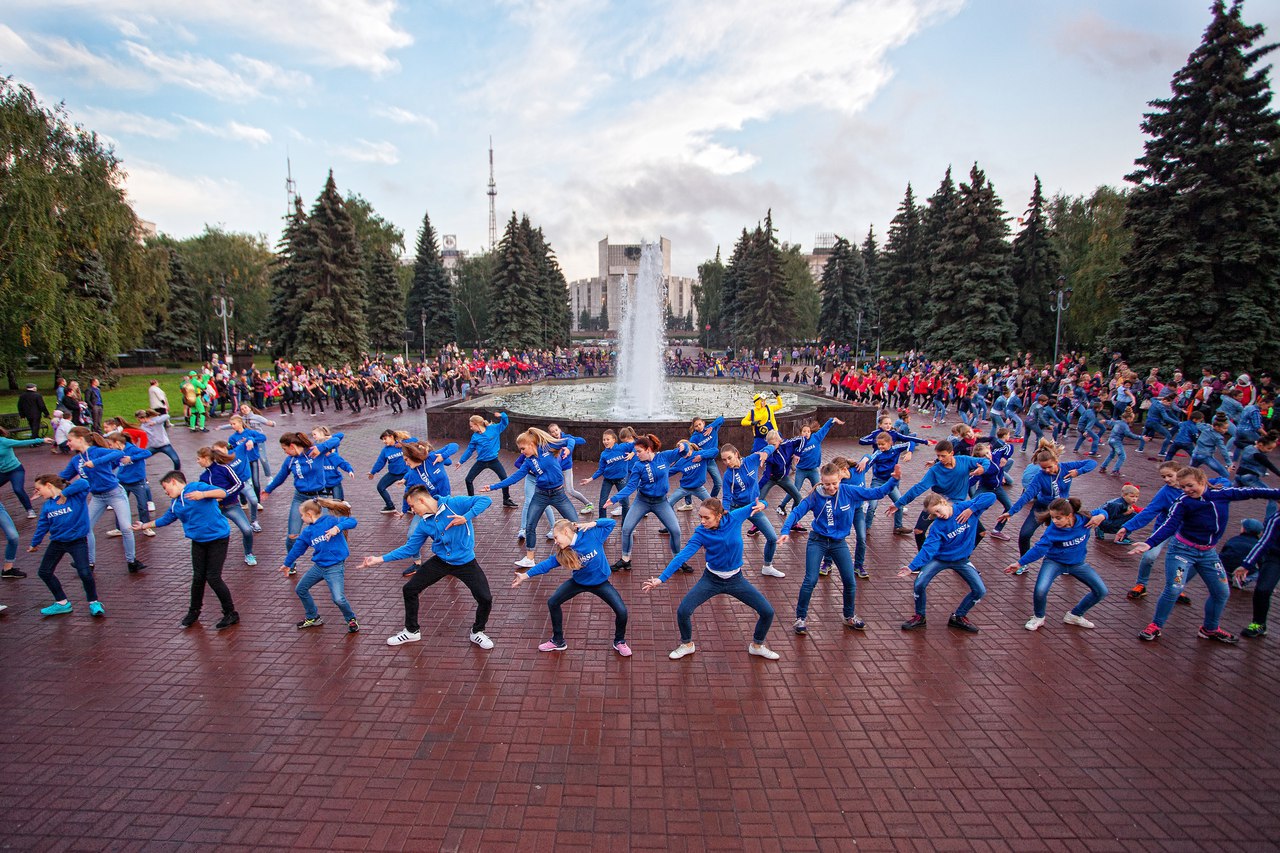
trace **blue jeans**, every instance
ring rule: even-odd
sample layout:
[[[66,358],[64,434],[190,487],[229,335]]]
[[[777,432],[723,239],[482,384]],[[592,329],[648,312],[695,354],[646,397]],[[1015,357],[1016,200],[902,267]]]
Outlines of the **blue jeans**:
[[[802,497],[791,480],[785,477],[778,479],[770,479],[763,483],[760,495],[760,500],[764,500],[773,487],[777,486],[783,489],[786,495],[779,505],[780,508],[785,508],[788,497],[798,504],[802,499]]]
[[[1175,441],[1169,443],[1168,448],[1164,455],[1164,461],[1169,461],[1173,459],[1180,449],[1189,456],[1194,455],[1194,445],[1190,443]]]
[[[975,494],[990,493],[995,495],[997,502],[999,502],[1006,512],[1012,507],[1012,503],[1003,484],[993,488],[985,486],[979,486]],[[1002,528],[1002,525],[997,525],[998,528]]]
[[[1164,453],[1172,442],[1173,438],[1172,434],[1168,428],[1162,423],[1152,423],[1148,422],[1144,426],[1142,438],[1139,442],[1138,448],[1138,452],[1143,452],[1145,447],[1145,441],[1147,437],[1161,436],[1163,439],[1159,455],[1163,456]]]
[[[776,552],[777,542],[777,534],[764,511],[752,514],[749,519],[765,538],[765,544],[763,556],[764,565],[770,565]],[[739,506],[730,506],[729,510],[740,508]]]
[[[259,459],[254,463],[250,463],[260,465],[262,473],[265,477],[269,479],[273,476],[268,457],[265,448],[259,448]]]
[[[350,621],[357,617],[344,595],[345,561],[329,566],[313,565],[296,584],[295,591],[304,606],[304,613],[307,619],[313,619],[319,616],[318,608],[310,592],[311,588],[322,580],[327,583],[333,603],[339,608],[345,620]]]
[[[796,609],[797,619],[806,619],[812,594],[818,583],[819,569],[824,559],[830,559],[836,566],[841,580],[843,592],[842,611],[846,619],[855,616],[856,579],[853,570],[853,565],[846,540],[833,538],[811,532],[806,545],[806,562],[805,575],[800,588]]]
[[[621,491],[625,485],[625,480],[621,478],[601,478],[600,495],[597,503],[598,517],[603,519],[606,515],[605,504],[610,494],[615,491]],[[624,518],[631,505],[630,498],[624,498],[621,502]]]
[[[872,525],[880,500],[864,503],[866,515],[864,534]],[[899,506],[894,514],[894,527],[900,529],[903,525],[903,509]],[[875,489],[887,483],[889,478],[883,478],[873,475],[870,488]],[[897,502],[901,496],[900,488],[896,485],[887,496],[891,501]]]
[[[926,588],[935,576],[944,569],[954,570],[968,585],[971,589],[954,612],[957,617],[964,617],[974,605],[985,596],[986,589],[979,573],[971,562],[944,562],[934,559],[925,565],[915,579],[914,586],[915,614],[925,616],[926,604]]]
[[[41,561],[37,576],[46,584],[56,601],[66,600],[65,593],[54,572],[63,555],[67,554],[71,556],[73,566],[81,580],[88,601],[97,601],[96,585],[91,565],[86,538],[65,541],[50,540]]]
[[[713,485],[710,491],[711,497],[719,497],[723,489],[723,477],[717,465],[712,462],[708,467],[708,473]]]
[[[680,551],[682,539],[678,519],[672,506],[664,496],[657,498],[649,498],[637,493],[631,507],[625,512],[622,530],[622,555],[629,557],[632,552],[634,530],[644,516],[652,512],[663,525],[670,537],[670,550],[673,555]]]
[[[1206,466],[1218,475],[1225,478],[1229,478],[1230,474],[1226,467],[1214,456],[1209,457],[1193,456],[1190,464],[1193,467]]]
[[[855,537],[854,564],[855,570],[863,568],[867,549],[866,536],[870,520],[867,510],[867,505],[864,501],[855,511],[852,532]]]
[[[1216,550],[1199,550],[1172,538],[1169,544],[1166,557],[1166,585],[1157,604],[1153,622],[1158,626],[1163,627],[1185,586],[1198,573],[1205,581],[1209,594],[1205,607],[1203,628],[1210,631],[1217,629],[1230,592],[1225,570]]]
[[[520,529],[528,533],[530,513],[533,497],[537,490],[535,478],[526,476],[524,480],[524,502],[522,508]],[[544,514],[542,510],[538,512],[545,515],[549,527],[554,526],[554,517],[550,509],[546,509]],[[526,543],[531,541],[526,537]]]
[[[1009,412],[1006,415],[1011,427],[1011,434],[1014,436],[1023,436],[1025,439],[1025,429],[1023,420],[1017,413]],[[1025,440],[1023,446],[1023,452],[1026,448]]]
[[[704,484],[693,489],[681,487],[676,490],[671,498],[668,502],[672,507],[676,507],[679,501],[683,499],[688,499],[691,505],[691,497],[698,497],[700,501],[704,501],[710,498],[710,495]]]
[[[21,465],[10,471],[0,473],[0,486],[9,483],[24,509],[28,511],[33,509],[30,499],[25,490],[25,468]]]
[[[1023,446],[1024,452],[1028,445],[1032,445],[1031,435],[1036,435],[1036,445],[1044,437],[1043,428],[1038,422],[1033,421],[1026,424],[1026,437]]]
[[[997,430],[1006,426],[1006,420],[1003,413],[993,410],[990,411],[990,417],[991,425],[990,436],[995,437]]]
[[[538,524],[540,517],[548,507],[554,507],[563,518],[576,522],[579,518],[577,513],[564,489],[564,488],[549,491],[541,489],[535,489],[533,497],[527,502],[529,522],[526,528],[526,546],[527,550],[533,550],[537,542]]]
[[[1073,450],[1078,451],[1086,439],[1091,441],[1090,453],[1096,454],[1098,450],[1098,446],[1104,430],[1095,418],[1088,419],[1082,419],[1079,428],[1079,437]]]
[[[389,492],[389,487],[404,479],[404,475],[400,475],[388,472],[383,475],[378,481],[376,485],[376,491],[381,496],[384,501],[384,508],[389,509],[394,509],[395,507]]]
[[[152,446],[149,448],[152,452],[153,456],[157,454],[164,454],[173,462],[174,470],[181,470],[181,463],[178,455],[170,443],[159,447]]]
[[[715,596],[728,595],[742,602],[756,611],[758,616],[753,636],[753,643],[763,644],[775,614],[773,608],[763,594],[748,581],[743,572],[739,571],[727,579],[719,577],[705,570],[702,576],[683,598],[677,609],[677,620],[682,644],[692,642],[692,615],[697,608]]]
[[[4,534],[6,541],[4,559],[5,563],[12,563],[17,555],[20,543],[18,531],[12,518],[4,507],[0,504],[0,530]]]
[[[1232,460],[1233,464],[1239,462],[1245,448],[1256,443],[1259,436],[1257,432],[1250,430],[1236,430],[1235,437],[1232,453]]]
[[[136,558],[134,533],[131,526],[131,518],[127,495],[123,487],[118,486],[111,491],[103,493],[91,493],[88,502],[90,522],[90,531],[87,538],[89,563],[96,563],[96,545],[93,528],[109,507],[112,511],[116,521],[116,527],[120,530],[127,562],[133,562]]]
[[[819,485],[820,481],[820,469],[816,467],[812,468],[796,468],[793,484],[797,491],[803,495],[802,486],[807,483],[811,490]],[[785,499],[783,504],[785,507]]]
[[[1042,562],[1035,584],[1033,595],[1034,616],[1044,618],[1046,614],[1047,596],[1051,587],[1056,579],[1064,574],[1076,577],[1089,587],[1089,591],[1070,612],[1077,616],[1081,616],[1108,594],[1107,588],[1098,573],[1086,563],[1068,565],[1046,557]]]
[[[615,619],[614,644],[625,641],[628,612],[619,592],[609,581],[590,586],[579,584],[571,578],[563,582],[550,597],[547,602],[552,624],[552,640],[558,645],[564,643],[562,606],[568,601],[580,594],[587,593],[594,595],[602,600],[614,611]]]
[[[229,504],[220,505],[221,514],[241,532],[244,556],[247,557],[253,554],[253,534],[250,523],[244,512],[237,500]]]
[[[1148,584],[1153,567],[1158,557],[1164,550],[1168,540],[1157,545],[1143,554],[1140,560],[1136,583],[1145,586]]]
[[[127,494],[133,496],[138,509],[138,520],[144,523],[150,521],[150,514],[147,508],[147,503],[152,500],[152,494],[148,483],[145,480],[139,483],[122,485]]]
[[[1111,440],[1108,444],[1110,452],[1100,467],[1104,472],[1113,459],[1117,459],[1114,473],[1119,474],[1122,466],[1126,460],[1127,456],[1123,442],[1118,440]]]
[[[1027,514],[1019,530],[1019,556],[1026,554],[1031,548],[1031,539],[1040,526],[1047,522],[1039,520],[1038,516],[1048,512],[1048,505],[1033,504],[1027,510]]]

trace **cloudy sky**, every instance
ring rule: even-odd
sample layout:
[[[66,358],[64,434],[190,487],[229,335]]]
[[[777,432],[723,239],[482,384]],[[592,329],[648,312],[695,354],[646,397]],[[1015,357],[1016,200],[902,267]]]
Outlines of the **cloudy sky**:
[[[1146,101],[1166,95],[1170,77],[1197,44],[1208,19],[1208,0],[969,0],[807,0],[795,3],[731,0],[619,2],[600,0],[215,0],[6,0],[0,13],[0,75],[11,75],[113,142],[128,171],[128,189],[140,215],[177,237],[199,233],[207,223],[277,238],[285,208],[286,157],[308,206],[332,167],[341,191],[357,190],[413,238],[425,210],[441,234],[456,234],[461,248],[477,251],[487,245],[487,146],[491,135],[496,149],[499,225],[516,209],[544,227],[570,279],[594,274],[596,242],[604,235],[626,242],[663,235],[673,239],[673,271],[684,275],[772,208],[781,239],[810,247],[819,231],[861,238],[872,225],[882,235],[910,180],[922,197],[932,193],[948,163],[964,174],[975,160],[988,171],[1012,216],[1022,212],[1037,172],[1049,192],[1086,193],[1100,183],[1120,184],[1142,146],[1138,125]],[[1280,37],[1280,3],[1251,0],[1245,14]]]

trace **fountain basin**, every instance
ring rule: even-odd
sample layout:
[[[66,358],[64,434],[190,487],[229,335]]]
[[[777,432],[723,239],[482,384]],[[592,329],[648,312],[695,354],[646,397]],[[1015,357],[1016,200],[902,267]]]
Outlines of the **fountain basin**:
[[[470,436],[467,421],[472,414],[480,414],[493,421],[495,412],[507,411],[510,425],[502,436],[502,447],[515,452],[515,437],[530,426],[545,429],[550,422],[558,423],[565,432],[588,439],[575,452],[575,460],[598,460],[603,430],[631,426],[639,433],[655,433],[667,448],[689,436],[689,424],[695,416],[710,421],[719,415],[726,418],[720,433],[720,445],[730,444],[748,452],[754,439],[749,428],[741,425],[741,419],[749,413],[754,393],[772,394],[775,387],[783,396],[784,408],[776,417],[783,438],[795,437],[804,423],[838,416],[847,423],[833,427],[830,437],[861,437],[875,428],[876,409],[805,393],[800,386],[759,384],[742,380],[683,377],[667,381],[667,388],[675,415],[661,419],[628,418],[612,415],[614,388],[612,381],[599,379],[551,380],[528,385],[483,387],[474,398],[427,410],[428,434],[436,441],[446,438],[463,442]]]

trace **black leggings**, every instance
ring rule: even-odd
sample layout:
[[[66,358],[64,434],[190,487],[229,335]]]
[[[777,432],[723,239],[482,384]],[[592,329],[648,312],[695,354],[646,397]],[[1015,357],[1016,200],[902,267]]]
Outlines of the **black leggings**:
[[[221,577],[228,548],[229,536],[206,542],[192,541],[191,547],[193,574],[191,590],[190,611],[198,614],[202,608],[206,584],[213,590],[221,605],[224,615],[233,614],[235,610],[230,591]]]
[[[465,564],[455,565],[447,563],[436,554],[421,565],[416,572],[402,588],[405,608],[405,629],[416,634],[421,629],[418,621],[419,597],[420,592],[452,574],[468,587],[477,603],[476,617],[472,627],[472,633],[484,631],[492,605],[492,595],[484,572],[474,559]]]
[[[562,583],[547,601],[553,630],[552,640],[558,645],[564,644],[562,605],[581,593],[589,593],[601,599],[614,611],[615,621],[614,644],[624,642],[628,617],[628,611],[617,589],[607,580],[592,586],[581,585],[571,578]]]
[[[489,460],[481,460],[477,458],[464,478],[468,496],[474,496],[474,482],[479,473],[484,470],[492,470],[498,477],[499,481],[507,479],[507,473],[500,459],[496,458]],[[502,489],[504,502],[510,502],[509,486]]]
[[[1265,625],[1267,620],[1273,592],[1280,578],[1280,557],[1270,556],[1260,561],[1258,566],[1259,574],[1253,596],[1253,622]]]
[[[63,555],[70,554],[74,568],[80,578],[85,591],[87,601],[97,601],[97,595],[93,572],[88,559],[87,537],[66,541],[50,540],[42,559],[37,576],[46,583],[56,602],[67,598],[63,589],[54,572]]]

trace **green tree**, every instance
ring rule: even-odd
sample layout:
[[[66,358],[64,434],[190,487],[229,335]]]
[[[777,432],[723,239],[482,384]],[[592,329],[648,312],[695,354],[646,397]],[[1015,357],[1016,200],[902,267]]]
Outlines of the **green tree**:
[[[231,315],[226,323],[232,347],[238,350],[247,345],[256,346],[267,338],[271,303],[271,270],[275,258],[262,235],[232,232],[213,226],[206,226],[202,234],[180,241],[162,238],[165,245],[175,248],[182,254],[184,267],[193,284],[193,289],[182,297],[192,299],[197,318],[196,337],[202,357],[210,350],[221,352],[223,348],[222,322],[215,311],[221,308],[220,298],[226,296]]]
[[[266,332],[271,342],[271,352],[277,356],[291,355],[296,348],[298,330],[301,325],[303,310],[302,293],[304,288],[298,258],[305,245],[312,236],[300,198],[295,197],[295,209],[288,217],[279,241],[276,254],[269,271],[269,312]]]
[[[924,348],[935,351],[935,336],[942,325],[948,321],[950,290],[955,271],[942,267],[944,249],[957,215],[958,195],[949,165],[943,179],[935,193],[929,198],[921,219],[921,281],[918,288],[919,301],[915,302],[911,328],[910,346],[917,349]]]
[[[377,213],[370,202],[357,193],[348,192],[343,204],[351,218],[360,244],[364,278],[366,286],[364,308],[371,349],[381,352],[394,352],[400,350],[404,343],[405,302],[396,277],[396,260],[404,250],[404,232]]]
[[[1012,316],[1018,333],[1019,349],[1034,353],[1047,354],[1054,334],[1055,318],[1051,316],[1050,303],[1051,293],[1062,270],[1057,246],[1050,232],[1040,178],[1036,174],[1032,196],[1023,221],[1023,228],[1013,240],[1011,274],[1017,295]]]
[[[927,344],[929,353],[943,353],[961,363],[975,359],[990,360],[1011,355],[1016,344],[1016,331],[1009,312],[1014,286],[1009,272],[1010,250],[1005,212],[991,184],[975,162],[967,182],[960,185],[954,212],[939,236],[931,270],[931,300],[940,304],[934,328]]]
[[[532,228],[527,216],[522,218],[521,225],[522,238],[525,242],[536,267],[536,280],[534,286],[538,307],[538,317],[541,325],[540,346],[547,348],[567,346],[570,340],[571,313],[567,283],[553,250],[547,242],[541,228]]]
[[[782,251],[776,238],[770,209],[765,219],[752,233],[744,232],[726,270],[726,294],[731,294],[733,334],[735,339],[752,348],[759,348],[792,340],[796,311],[791,283],[783,273]]]
[[[452,287],[448,273],[444,267],[436,234],[428,214],[424,215],[417,242],[413,277],[405,307],[407,327],[415,333],[412,347],[431,355],[452,341],[455,331],[456,317],[454,310]]]
[[[723,289],[726,269],[721,259],[719,246],[713,259],[702,263],[698,268],[698,280],[692,287],[692,296],[702,328],[702,340],[705,347],[723,346],[725,338],[723,331],[721,315],[724,293]]]
[[[456,338],[460,346],[475,348],[489,343],[491,282],[496,265],[496,257],[493,251],[463,259],[456,269],[455,301],[457,318]]]
[[[881,255],[874,233],[874,228],[870,226],[860,250],[865,271],[863,285],[853,291],[855,335],[858,339],[858,353],[864,348],[863,342],[869,339],[872,329],[879,321],[879,309],[883,272],[880,259]]]
[[[115,294],[109,274],[99,253],[95,250],[89,250],[79,264],[72,291],[83,308],[87,307],[93,317],[98,317],[98,323],[92,326],[90,334],[84,342],[80,357],[83,370],[88,378],[96,376],[107,380],[119,349],[117,326],[114,312]]]
[[[330,364],[336,362],[358,362],[365,349],[367,341],[363,307],[365,290],[359,244],[351,218],[347,214],[330,169],[325,186],[311,210],[306,224],[310,236],[299,249],[296,264],[302,289],[299,295],[303,310],[295,351],[296,359],[309,364]]]
[[[1062,331],[1064,348],[1096,352],[1102,336],[1119,313],[1114,287],[1132,240],[1131,232],[1124,222],[1127,202],[1126,193],[1102,185],[1089,196],[1056,196],[1049,204],[1049,230],[1061,261],[1062,271],[1072,292]]]
[[[911,185],[907,185],[904,198],[890,224],[884,249],[880,256],[881,287],[884,293],[893,295],[889,308],[880,319],[884,337],[894,348],[909,349],[919,345],[915,335],[915,321],[925,301],[925,272],[924,268],[922,211],[916,203]]]
[[[846,238],[838,236],[824,266],[821,279],[821,308],[818,323],[819,336],[822,342],[850,343],[855,336],[854,294],[862,287],[865,280],[865,264],[862,256]]]
[[[166,248],[168,259],[168,280],[169,300],[165,318],[157,327],[152,337],[153,344],[171,358],[195,356],[199,351],[197,339],[197,328],[200,322],[195,286],[185,267],[180,253],[175,245]]]
[[[795,321],[785,341],[794,342],[814,340],[817,336],[818,322],[821,309],[821,295],[809,267],[808,257],[801,252],[801,248],[798,244],[789,246],[782,252],[782,269],[787,288],[792,294]]]
[[[1242,21],[1242,3],[1215,0],[1203,40],[1172,79],[1172,97],[1153,101],[1140,126],[1148,138],[1128,180],[1134,184],[1126,221],[1134,233],[1116,289],[1122,311],[1108,333],[1110,344],[1124,353],[1131,364],[1169,368],[1208,365],[1218,369],[1255,369],[1280,360],[1280,336],[1271,333],[1280,310],[1280,134],[1267,67],[1258,65],[1276,46],[1259,44],[1265,28]]]
[[[499,242],[490,289],[491,340],[494,346],[509,348],[514,351],[537,348],[542,330],[533,326],[528,319],[539,316],[540,308],[535,285],[538,277],[538,266],[523,235],[519,220],[514,211]]]

